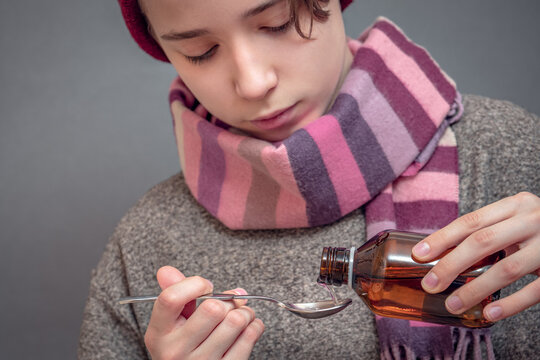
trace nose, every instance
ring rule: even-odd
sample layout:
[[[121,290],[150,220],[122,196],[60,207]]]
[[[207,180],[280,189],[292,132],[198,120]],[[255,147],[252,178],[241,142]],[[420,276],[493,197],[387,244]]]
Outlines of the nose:
[[[278,77],[270,57],[262,49],[258,49],[256,45],[254,46],[247,46],[237,47],[233,56],[235,64],[234,79],[234,85],[236,93],[241,97],[248,100],[258,100],[264,98],[273,89],[278,85]]]

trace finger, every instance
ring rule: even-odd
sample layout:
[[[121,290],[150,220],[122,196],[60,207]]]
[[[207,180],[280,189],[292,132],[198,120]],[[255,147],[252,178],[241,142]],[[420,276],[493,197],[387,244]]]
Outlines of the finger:
[[[246,306],[234,309],[228,312],[225,317],[204,341],[200,344],[196,350],[196,354],[202,358],[221,358],[226,351],[232,346],[240,335],[255,318],[254,311],[250,308]]]
[[[181,314],[184,318],[188,318],[193,314],[196,309],[197,305],[196,306],[196,301],[192,301],[185,305],[184,309]],[[229,294],[246,295],[247,295],[247,293],[244,289],[240,288],[237,288],[233,290],[224,291],[223,293]],[[236,308],[237,307],[244,306],[247,302],[249,300],[245,299],[234,299],[232,302]],[[180,322],[179,325],[183,325],[183,322]]]
[[[253,348],[255,344],[264,332],[264,323],[259,319],[257,318],[249,324],[240,335],[233,345],[227,351],[224,356],[224,359],[229,360],[244,359],[248,359]]]
[[[179,343],[181,342],[184,348],[189,352],[191,352],[207,339],[214,329],[226,318],[227,314],[235,308],[234,302],[230,301],[225,301],[214,299],[209,299],[204,301],[203,301],[192,315],[185,323],[183,327],[177,331],[175,341]]]
[[[540,279],[536,279],[536,280],[528,284],[517,292],[487,306],[484,310],[484,316],[489,320],[494,322],[511,316],[520,312],[540,302]]]
[[[185,279],[185,276],[177,269],[173,267],[169,266],[164,266],[158,270],[157,275],[157,279],[160,286],[162,290],[163,290]],[[181,326],[187,317],[188,319],[195,310],[196,306],[196,301],[191,301],[185,304],[180,316],[179,317],[177,322],[177,326]]]
[[[540,246],[534,246],[525,250],[517,252],[493,265],[488,271],[472,281],[462,286],[451,294],[446,301],[446,306],[449,312],[454,313],[461,313],[475,305],[480,303],[483,299],[494,293],[498,290],[512,283],[531,272],[539,267],[540,259],[536,256],[540,251]]]
[[[224,293],[228,293],[240,295],[246,295],[248,294],[246,290],[242,288],[235,288],[237,289],[227,291]],[[234,300],[233,300],[236,307],[240,307],[246,305],[248,300],[246,299],[236,299]]]
[[[448,225],[428,236],[413,247],[412,252],[414,257],[423,262],[431,261],[438,256],[451,247],[456,246],[464,239],[473,233],[478,230],[510,218],[517,210],[515,202],[510,198],[505,198],[470,213],[464,215],[455,220]]]
[[[505,248],[511,243],[520,242],[534,235],[534,230],[527,226],[526,217],[521,216],[511,218],[475,232],[468,237],[454,249],[439,260],[438,262],[424,278],[421,283],[425,291],[432,293],[440,292],[447,288],[458,275],[484,258],[489,257],[487,263],[496,261],[498,256],[497,252]]]
[[[189,277],[182,281],[170,286],[161,292],[154,304],[150,321],[148,326],[156,330],[160,333],[168,332],[177,326],[177,321],[185,305],[202,295],[211,292],[213,287],[210,281],[198,276]]]
[[[174,284],[179,282],[185,279],[185,277],[180,271],[173,267],[169,266],[164,266],[159,269],[157,273],[157,279],[160,286],[162,290],[163,290]]]

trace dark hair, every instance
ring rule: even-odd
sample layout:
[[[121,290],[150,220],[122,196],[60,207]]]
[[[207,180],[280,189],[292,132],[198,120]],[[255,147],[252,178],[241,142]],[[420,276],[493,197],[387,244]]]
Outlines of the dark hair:
[[[322,7],[328,4],[329,0],[288,0],[290,8],[290,12],[291,20],[294,22],[296,31],[302,38],[307,39],[311,38],[311,34],[314,20],[320,22],[325,22],[328,18],[330,14],[329,10],[324,10]],[[310,23],[308,35],[303,32],[300,26],[300,14],[303,8],[310,14]]]

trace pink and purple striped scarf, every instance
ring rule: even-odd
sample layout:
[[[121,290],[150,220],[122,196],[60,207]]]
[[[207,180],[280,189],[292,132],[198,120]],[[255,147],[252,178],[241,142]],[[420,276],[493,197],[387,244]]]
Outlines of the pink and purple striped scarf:
[[[188,187],[198,202],[230,229],[261,229],[307,227],[329,224],[366,204],[367,239],[381,230],[390,228],[430,233],[446,225],[458,216],[458,161],[455,137],[449,126],[461,116],[462,106],[454,83],[439,67],[426,51],[409,40],[398,27],[386,19],[380,18],[356,40],[350,40],[349,46],[354,55],[353,64],[330,111],[280,143],[272,143],[234,132],[205,110],[178,77],[171,86],[170,102],[181,165]],[[480,354],[480,341],[484,339],[490,356],[492,352],[487,330],[462,330],[444,326],[377,317],[382,358],[465,358],[469,341],[474,341],[474,353]]]

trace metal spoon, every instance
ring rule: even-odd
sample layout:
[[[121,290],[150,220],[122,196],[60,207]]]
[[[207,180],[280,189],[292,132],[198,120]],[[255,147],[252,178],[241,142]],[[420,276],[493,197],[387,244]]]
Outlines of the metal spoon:
[[[298,316],[305,318],[314,319],[321,318],[332,315],[342,310],[352,303],[352,299],[349,298],[340,300],[326,300],[309,303],[285,303],[270,297],[255,295],[247,295],[225,294],[217,293],[215,294],[209,294],[196,298],[201,300],[210,299],[216,299],[224,301],[238,299],[263,300],[275,303],[282,308],[287,310]],[[119,299],[118,304],[125,304],[142,302],[155,301],[158,296],[133,296]]]

